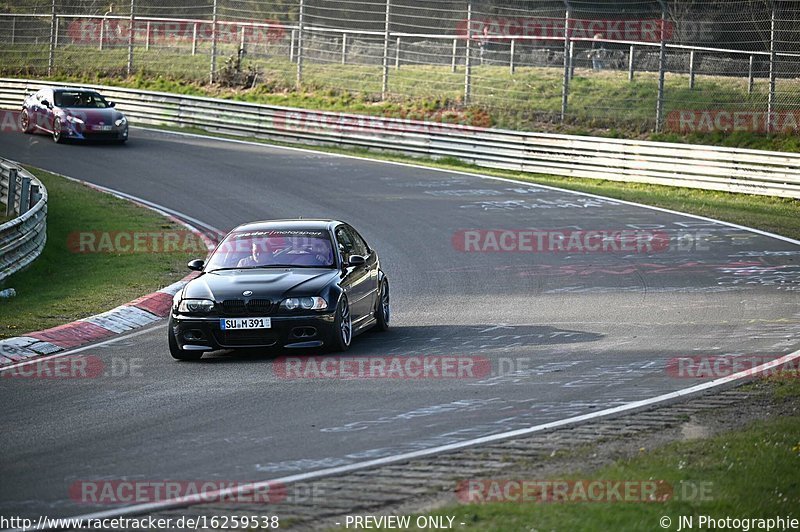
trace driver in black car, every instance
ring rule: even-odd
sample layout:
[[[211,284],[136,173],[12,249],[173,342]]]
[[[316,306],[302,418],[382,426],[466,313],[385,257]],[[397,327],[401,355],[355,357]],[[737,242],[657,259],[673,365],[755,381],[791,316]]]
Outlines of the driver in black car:
[[[265,240],[261,245],[259,243],[254,241],[251,245],[251,252],[250,256],[243,258],[237,263],[237,267],[243,268],[246,267],[253,267],[266,265],[266,262],[269,257],[269,251],[267,248]]]

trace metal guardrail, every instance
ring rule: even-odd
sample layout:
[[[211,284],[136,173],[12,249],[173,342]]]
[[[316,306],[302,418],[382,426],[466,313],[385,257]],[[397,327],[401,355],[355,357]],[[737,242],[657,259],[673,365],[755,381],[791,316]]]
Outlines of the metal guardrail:
[[[0,225],[0,281],[29,265],[42,253],[46,240],[47,191],[41,182],[23,168],[7,160],[0,159],[0,197],[6,204],[5,215],[16,217]]]
[[[103,86],[85,85],[100,91],[128,116],[132,123],[196,128],[229,135],[246,136],[296,143],[359,147],[434,158],[453,157],[479,166],[567,176],[677,186],[753,194],[800,198],[800,154],[698,145],[500,130],[451,124],[307,110]],[[25,93],[46,86],[58,86],[58,83],[0,78],[0,108],[18,109]]]

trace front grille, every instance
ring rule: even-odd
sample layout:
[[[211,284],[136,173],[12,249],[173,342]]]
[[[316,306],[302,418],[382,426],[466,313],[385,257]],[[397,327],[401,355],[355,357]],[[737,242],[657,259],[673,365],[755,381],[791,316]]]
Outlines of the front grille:
[[[246,309],[244,300],[224,300],[222,303],[223,310],[226,315],[237,316],[242,316],[246,314]]]
[[[247,304],[247,309],[252,316],[269,314],[272,309],[272,304],[270,300],[266,299],[251,299]]]
[[[277,343],[278,337],[274,331],[268,330],[242,330],[238,331],[218,330],[213,331],[216,342],[223,346],[271,346]]]
[[[224,314],[228,316],[251,316],[260,317],[268,315],[271,313],[273,306],[271,301],[267,299],[252,299],[248,301],[242,300],[226,300],[222,301],[222,309]]]

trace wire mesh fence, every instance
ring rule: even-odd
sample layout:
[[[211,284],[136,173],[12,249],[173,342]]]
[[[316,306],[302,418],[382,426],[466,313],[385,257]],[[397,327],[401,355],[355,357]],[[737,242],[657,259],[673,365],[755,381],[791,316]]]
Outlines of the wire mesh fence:
[[[548,123],[645,131],[709,132],[742,130],[775,133],[798,133],[800,118],[800,2],[785,0],[619,0],[612,2],[581,0],[444,0],[435,2],[409,0],[126,0],[116,3],[97,0],[16,0],[0,4],[0,69],[5,75],[52,76],[95,79],[110,76],[150,76],[280,92],[299,90],[358,100],[364,109],[374,102],[414,101],[412,118],[438,119],[525,129]]]

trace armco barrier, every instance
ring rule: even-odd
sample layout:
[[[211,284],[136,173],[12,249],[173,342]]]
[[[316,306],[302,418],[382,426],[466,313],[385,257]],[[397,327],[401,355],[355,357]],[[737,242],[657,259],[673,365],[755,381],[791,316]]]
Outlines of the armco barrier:
[[[16,217],[0,225],[0,281],[30,264],[40,255],[44,247],[46,239],[47,191],[41,183],[24,169],[6,160],[0,159],[0,198],[7,204],[4,213]]]
[[[197,128],[230,135],[251,136],[294,143],[339,145],[398,152],[414,156],[453,157],[479,166],[567,176],[657,184],[744,193],[800,198],[800,154],[696,145],[526,132],[472,127],[450,124],[306,110],[120,88],[89,85],[117,104],[133,123]],[[44,86],[59,86],[55,83],[0,78],[0,108],[18,110],[25,94]]]

